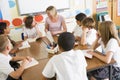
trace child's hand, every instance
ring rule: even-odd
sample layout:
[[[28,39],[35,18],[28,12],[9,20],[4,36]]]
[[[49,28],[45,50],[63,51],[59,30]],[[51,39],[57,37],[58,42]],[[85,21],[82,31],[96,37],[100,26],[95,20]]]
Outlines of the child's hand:
[[[25,64],[26,65],[31,62],[26,59],[23,60],[22,61],[21,66],[25,68]]]
[[[101,37],[99,33],[96,33],[97,37],[98,40],[100,37]]]
[[[27,59],[30,63],[32,60],[33,59],[29,56],[28,56],[24,59]]]
[[[94,57],[95,52],[92,51],[92,50],[88,50],[90,51],[87,51],[87,53],[93,55]]]
[[[88,28],[84,27],[82,27],[83,32],[87,32],[86,33],[90,30]]]
[[[20,43],[16,45],[17,48],[22,46],[22,43]]]

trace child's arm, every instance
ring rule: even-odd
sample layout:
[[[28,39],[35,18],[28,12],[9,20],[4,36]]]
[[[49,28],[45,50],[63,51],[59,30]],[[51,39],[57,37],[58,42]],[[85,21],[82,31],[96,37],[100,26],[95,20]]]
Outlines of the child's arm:
[[[15,61],[27,59],[29,61],[33,60],[32,59],[32,58],[28,56],[24,57],[16,56],[12,58],[12,61]]]
[[[98,42],[100,38],[100,36],[97,36],[97,39],[93,42],[92,46],[91,46],[94,51],[99,45],[100,47],[100,44]]]
[[[112,58],[113,54],[113,52],[112,51],[108,51],[108,52],[104,54],[106,55],[102,55],[95,52],[89,51],[91,52],[87,52],[89,53],[96,57],[102,61],[109,64]]]
[[[35,28],[37,32],[37,34],[40,36],[38,37],[42,37],[42,34],[39,30],[38,26],[35,27]]]
[[[15,79],[18,79],[22,74],[25,68],[25,65],[29,63],[30,62],[26,59],[24,59],[21,65],[16,71],[13,71],[8,75]]]
[[[81,44],[84,45],[86,44],[86,38],[88,30],[88,28],[83,27],[82,30],[83,28],[81,40]]]

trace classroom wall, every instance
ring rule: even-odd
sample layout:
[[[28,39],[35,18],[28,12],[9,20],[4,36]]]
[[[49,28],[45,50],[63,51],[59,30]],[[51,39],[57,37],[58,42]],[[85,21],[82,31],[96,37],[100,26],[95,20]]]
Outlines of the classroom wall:
[[[22,31],[22,28],[20,27],[24,26],[24,24],[22,21],[22,25],[18,26],[14,26],[12,23],[13,19],[17,18],[21,18],[19,19],[23,20],[25,16],[20,16],[19,13],[17,6],[16,0],[0,0],[0,9],[2,14],[0,15],[2,15],[2,19],[4,20],[8,20],[10,23],[11,32],[10,35],[13,39],[17,41],[21,40],[21,35],[20,35]],[[75,15],[81,12],[83,12],[87,14],[89,17],[92,13],[92,8],[93,2],[90,0],[70,0],[70,9],[64,10],[60,12],[57,13],[60,14],[64,16],[65,17],[66,25],[67,23],[67,28],[69,32],[72,32],[73,28],[77,25],[76,24],[74,17]],[[44,20],[46,16],[46,14],[40,14],[43,16],[43,20],[40,22],[38,22],[42,25],[41,29],[43,30],[43,35],[45,35],[44,30]]]

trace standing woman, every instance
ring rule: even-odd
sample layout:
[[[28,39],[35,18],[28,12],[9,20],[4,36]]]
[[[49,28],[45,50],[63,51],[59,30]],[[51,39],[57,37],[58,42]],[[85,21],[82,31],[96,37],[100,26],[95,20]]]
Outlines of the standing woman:
[[[67,30],[64,18],[60,15],[58,15],[55,7],[53,6],[49,6],[46,10],[46,12],[48,16],[45,21],[45,32],[46,32],[50,31],[52,35],[56,35],[67,31]]]

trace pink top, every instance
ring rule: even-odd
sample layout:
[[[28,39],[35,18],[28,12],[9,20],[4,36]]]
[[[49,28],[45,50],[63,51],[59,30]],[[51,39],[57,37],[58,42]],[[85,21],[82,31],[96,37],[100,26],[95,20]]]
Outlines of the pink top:
[[[50,17],[47,17],[45,23],[49,25],[49,26],[48,30],[52,32],[57,31],[61,31],[63,27],[62,28],[62,23],[64,20],[64,18],[62,16],[58,15],[58,21],[57,22],[53,22],[48,18]]]

